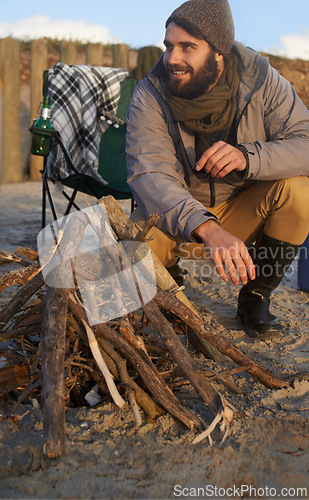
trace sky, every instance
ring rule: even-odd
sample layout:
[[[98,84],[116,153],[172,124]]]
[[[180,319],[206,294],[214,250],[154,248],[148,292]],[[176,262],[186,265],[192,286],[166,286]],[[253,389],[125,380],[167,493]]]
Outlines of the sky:
[[[24,40],[43,37],[106,43],[126,43],[132,48],[138,48],[149,45],[161,45],[164,37],[164,25],[171,12],[182,3],[182,0],[89,0],[54,0],[50,1],[36,0],[6,0],[1,3],[0,26],[0,38],[11,36]],[[235,24],[236,39],[258,51],[294,58],[309,59],[309,0],[229,0]]]

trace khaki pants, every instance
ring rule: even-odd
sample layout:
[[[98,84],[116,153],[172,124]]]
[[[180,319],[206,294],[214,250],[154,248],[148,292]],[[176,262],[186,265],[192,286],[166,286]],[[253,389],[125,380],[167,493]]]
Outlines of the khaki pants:
[[[258,239],[262,231],[270,237],[296,245],[301,245],[306,238],[309,231],[309,178],[304,175],[277,181],[259,181],[249,187],[233,198],[215,207],[208,209],[217,216],[221,223],[221,227],[249,245]],[[207,258],[202,244],[190,243],[177,239],[164,233],[154,226],[148,235],[151,239],[148,244],[166,267],[171,267],[181,257],[188,259],[196,259]],[[130,218],[135,222],[141,222],[146,220],[138,208]]]

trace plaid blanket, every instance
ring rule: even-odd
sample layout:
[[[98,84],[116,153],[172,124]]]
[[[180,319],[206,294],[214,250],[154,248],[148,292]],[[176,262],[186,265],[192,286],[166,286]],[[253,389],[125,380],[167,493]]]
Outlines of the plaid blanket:
[[[103,110],[115,114],[120,96],[120,82],[128,76],[128,72],[123,69],[104,67],[95,67],[88,65],[71,66],[61,63],[57,63],[48,71],[48,94],[51,100],[51,120],[55,129],[59,131],[62,140],[76,168],[83,174],[88,175],[102,182],[102,178],[98,173],[98,163],[100,136],[109,126],[106,121],[98,120]],[[52,180],[61,180],[74,173],[66,162],[59,146],[55,144],[47,160],[46,173]]]

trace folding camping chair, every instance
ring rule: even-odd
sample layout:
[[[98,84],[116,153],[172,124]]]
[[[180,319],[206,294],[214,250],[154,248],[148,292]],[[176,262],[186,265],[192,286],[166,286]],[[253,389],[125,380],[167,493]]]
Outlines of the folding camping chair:
[[[53,136],[53,144],[51,152],[48,157],[44,157],[44,167],[42,173],[43,186],[42,205],[42,227],[46,226],[46,203],[47,197],[55,221],[57,217],[55,205],[48,182],[61,184],[61,192],[68,202],[64,215],[68,214],[73,206],[79,209],[75,201],[78,192],[86,193],[99,199],[103,196],[112,195],[117,199],[131,199],[131,210],[133,206],[133,197],[126,180],[127,175],[125,150],[126,114],[133,92],[137,82],[125,70],[116,68],[93,67],[88,65],[72,66],[57,62],[50,70],[44,72],[43,95],[49,95],[51,104],[51,120],[55,130],[51,132]],[[70,194],[63,186],[71,188]]]

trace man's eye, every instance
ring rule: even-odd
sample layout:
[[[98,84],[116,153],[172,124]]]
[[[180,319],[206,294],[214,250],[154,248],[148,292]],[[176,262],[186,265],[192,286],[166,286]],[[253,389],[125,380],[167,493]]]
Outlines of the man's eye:
[[[173,46],[169,44],[165,44],[165,47],[166,51],[171,51],[173,47],[171,47]]]
[[[189,44],[185,45],[184,46],[184,50],[188,51],[188,50],[192,49],[192,46]]]

